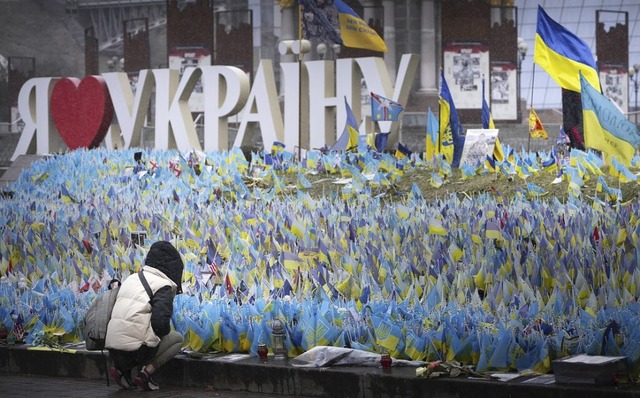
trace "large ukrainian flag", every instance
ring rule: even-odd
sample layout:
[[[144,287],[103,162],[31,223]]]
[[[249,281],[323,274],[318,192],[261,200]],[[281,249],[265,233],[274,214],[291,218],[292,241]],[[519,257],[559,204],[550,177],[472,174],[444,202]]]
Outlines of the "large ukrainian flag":
[[[343,42],[346,47],[359,48],[380,52],[387,52],[387,47],[383,39],[379,36],[377,32],[373,29],[345,3],[341,0],[335,0],[335,5],[337,9],[340,25],[340,34]]]
[[[581,88],[578,72],[582,72],[588,82],[600,92],[600,83],[596,64],[590,49],[585,42],[549,17],[540,5],[538,7],[537,26],[534,53],[534,62],[541,66],[561,87],[573,91],[580,92]]]
[[[580,75],[584,134],[586,146],[602,151],[606,156],[607,163],[611,164],[610,157],[614,156],[628,168],[636,150],[640,144],[640,135],[636,126],[628,120],[624,116],[613,103],[594,88],[581,73]]]

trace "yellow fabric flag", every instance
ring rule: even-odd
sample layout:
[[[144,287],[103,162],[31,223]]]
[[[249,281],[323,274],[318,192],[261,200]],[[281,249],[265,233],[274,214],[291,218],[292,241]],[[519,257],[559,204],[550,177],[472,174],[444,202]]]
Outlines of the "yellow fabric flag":
[[[496,139],[493,154],[495,161],[499,162],[503,162],[505,158],[505,156],[503,148],[499,139],[499,137],[496,137]]]
[[[546,131],[533,107],[530,108],[529,123],[529,130],[531,138],[536,138],[549,139]]]
[[[387,52],[387,47],[383,38],[371,27],[350,7],[343,0],[336,0],[334,3],[338,13],[340,28],[340,34],[345,46],[348,47],[366,49],[379,52]]]

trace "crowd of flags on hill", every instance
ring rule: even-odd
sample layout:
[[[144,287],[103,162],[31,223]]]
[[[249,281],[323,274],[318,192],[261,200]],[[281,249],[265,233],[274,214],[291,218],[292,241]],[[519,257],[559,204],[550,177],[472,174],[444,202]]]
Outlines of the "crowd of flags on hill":
[[[627,144],[637,148],[636,130],[615,128],[604,120],[618,120],[619,115],[607,107],[590,72],[581,65],[591,66],[584,51],[570,52],[566,43],[579,43],[540,11],[535,58],[562,85],[582,91],[587,145],[606,153],[605,160],[592,151],[569,150],[562,168],[571,193],[566,203],[546,197],[545,189],[525,180],[532,174],[557,171],[559,154],[517,151],[497,141],[493,154],[477,165],[455,164],[465,137],[443,75],[438,119],[428,110],[425,158],[417,156],[400,143],[395,154],[385,152],[385,132],[367,137],[363,146],[352,111],[335,150],[309,151],[301,161],[276,143],[269,153],[254,154],[249,161],[239,149],[216,153],[141,150],[80,150],[37,161],[10,186],[14,196],[0,199],[0,216],[7,222],[0,227],[0,322],[9,329],[26,330],[28,344],[45,334],[58,336],[62,342],[78,342],[83,313],[114,276],[125,278],[143,266],[146,251],[154,240],[172,240],[185,260],[184,293],[176,297],[173,327],[183,335],[189,350],[257,353],[258,343],[270,344],[271,322],[279,318],[286,326],[286,345],[292,357],[319,345],[345,346],[419,361],[456,360],[474,365],[477,370],[549,371],[552,359],[579,353],[625,356],[633,375],[640,373],[640,322],[639,201],[624,202],[620,189],[606,185],[604,163],[620,183],[637,182],[638,158],[628,151]],[[452,167],[461,167],[463,180],[484,173],[500,173],[526,181],[511,201],[486,194],[463,198],[454,195],[427,202],[415,183],[408,193],[387,203],[382,191],[416,168],[431,170],[430,184],[435,190],[453,179]],[[372,119],[382,121],[396,121],[403,105],[372,92]],[[309,176],[322,173],[345,185],[320,197],[309,196]],[[341,25],[359,22],[358,17],[336,0]],[[482,127],[494,128],[483,90]],[[590,177],[597,181],[594,195],[584,202],[583,186]],[[602,142],[615,138],[621,151],[613,154]],[[534,133],[545,132],[532,107]],[[344,30],[332,30],[348,46]],[[144,243],[133,239],[141,230],[147,238]],[[300,0],[300,4],[313,10],[312,0]],[[134,155],[141,154],[142,163],[133,162]]]
[[[640,273],[638,269],[639,202],[611,205],[600,200],[585,202],[574,196],[565,204],[551,197],[547,202],[530,187],[509,201],[487,195],[463,198],[453,195],[428,203],[416,185],[405,195],[386,203],[376,190],[383,178],[419,167],[436,168],[441,165],[410,161],[400,164],[393,158],[361,158],[359,154],[310,152],[302,163],[284,150],[273,155],[278,161],[267,165],[258,153],[247,161],[240,150],[204,154],[142,149],[142,167],[135,168],[134,150],[111,151],[96,149],[54,156],[34,163],[10,186],[15,196],[0,201],[0,214],[7,222],[0,227],[0,322],[10,330],[19,323],[28,333],[26,341],[31,344],[44,334],[58,336],[62,342],[79,342],[81,319],[92,300],[114,276],[124,278],[142,267],[147,248],[157,239],[172,240],[185,260],[184,293],[176,298],[173,325],[184,337],[188,350],[256,353],[258,343],[270,344],[271,322],[277,318],[285,322],[287,348],[292,356],[322,344],[391,353],[395,358],[419,360],[459,360],[475,365],[479,371],[491,369],[548,371],[551,359],[575,353],[625,355],[632,368],[640,365],[639,329],[634,326],[640,321]],[[302,176],[324,172],[329,177],[352,178],[352,185],[320,197],[310,197]],[[586,153],[573,153],[573,163],[595,168]],[[134,244],[132,234],[143,230],[147,237],[143,244]],[[335,172],[329,173],[323,166],[325,157]]]
[[[638,158],[634,155],[640,139],[635,126],[624,118],[610,101],[598,93],[583,79],[585,85],[583,89],[585,122],[588,145],[603,152],[602,156],[591,150],[585,152],[571,147],[569,138],[562,129],[550,150],[544,153],[525,153],[524,148],[520,154],[516,154],[514,148],[502,144],[498,136],[492,151],[485,159],[472,164],[461,164],[460,157],[465,140],[459,120],[445,82],[440,101],[440,121],[436,118],[432,111],[428,109],[424,157],[414,153],[399,141],[394,154],[396,162],[402,163],[409,161],[420,164],[429,164],[434,170],[431,181],[432,186],[439,188],[451,174],[451,168],[459,167],[464,178],[470,178],[475,175],[489,172],[501,174],[508,178],[518,176],[524,179],[543,170],[557,173],[557,182],[567,179],[570,193],[579,196],[581,187],[593,176],[602,176],[604,164],[609,166],[609,172],[621,182],[637,181],[637,176],[629,169],[637,166]],[[364,135],[359,134],[357,121],[345,97],[347,121],[343,132],[334,145],[328,149],[328,154],[345,151],[360,159],[360,163],[375,163],[381,159],[389,159],[385,164],[391,164],[393,160],[384,154],[389,133],[383,132]],[[371,113],[373,121],[397,121],[404,108],[401,104],[371,92]],[[529,124],[530,136],[534,138],[548,139],[547,133],[533,106],[530,110]],[[484,96],[484,80],[481,119],[483,129],[496,129],[489,106]],[[612,138],[605,139],[602,133],[593,131],[596,127],[614,133],[608,133]],[[335,169],[323,161],[324,166],[330,171]],[[537,187],[532,192],[544,192],[543,188]],[[453,130],[458,131],[454,138]]]

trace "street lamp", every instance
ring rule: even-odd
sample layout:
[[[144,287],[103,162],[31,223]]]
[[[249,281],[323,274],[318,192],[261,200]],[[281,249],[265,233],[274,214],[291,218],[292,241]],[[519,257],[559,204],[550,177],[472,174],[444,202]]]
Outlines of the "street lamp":
[[[125,61],[124,58],[119,58],[115,55],[106,61],[109,72],[113,72],[118,70],[118,66],[121,71],[124,71],[124,65]]]
[[[640,64],[635,64],[629,68],[629,77],[630,81],[634,83],[635,97],[635,106],[634,119],[636,126],[638,123],[638,92],[639,88],[638,73],[640,70]]]
[[[335,58],[337,59],[341,51],[341,45],[339,44],[333,44],[332,47]]]
[[[322,60],[324,60],[327,52],[327,47],[325,43],[320,43],[319,45],[318,43],[316,50]]]
[[[528,46],[524,39],[518,36],[517,42],[518,40],[517,49],[518,52],[517,65],[517,118],[519,123],[523,122],[522,121],[521,96],[521,69],[522,63],[526,56],[528,50]]]
[[[323,60],[327,58],[330,49],[333,53],[333,57],[329,56],[329,59],[337,59],[339,54],[341,50],[341,46],[339,44],[335,44],[331,45],[331,49],[324,43],[319,43],[316,48],[316,52],[317,52],[321,60]]]

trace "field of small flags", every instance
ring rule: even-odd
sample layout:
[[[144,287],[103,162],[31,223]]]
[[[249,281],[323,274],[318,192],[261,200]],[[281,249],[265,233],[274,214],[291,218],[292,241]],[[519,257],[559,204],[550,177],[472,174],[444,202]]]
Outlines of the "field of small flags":
[[[99,148],[54,155],[34,163],[0,198],[0,324],[32,345],[54,340],[62,344],[80,342],[82,317],[91,302],[112,277],[125,278],[142,267],[147,249],[155,240],[169,240],[180,250],[185,263],[183,294],[176,297],[173,327],[184,335],[186,350],[255,353],[260,342],[270,346],[271,322],[278,317],[286,323],[289,357],[321,345],[348,347],[419,361],[454,360],[475,366],[476,370],[549,372],[552,359],[578,353],[626,356],[634,377],[640,370],[640,280],[638,246],[640,204],[637,199],[637,158],[628,169],[621,165],[604,165],[594,153],[573,151],[560,176],[553,153],[532,154],[510,151],[507,162],[466,165],[454,170],[442,160],[425,161],[413,154],[308,152],[300,163],[283,148],[246,158],[239,149],[213,153],[184,153],[146,149],[111,151]],[[144,233],[146,237],[139,246],[131,239]],[[133,162],[136,151],[142,151],[142,163]],[[554,194],[562,186],[563,197]]]

